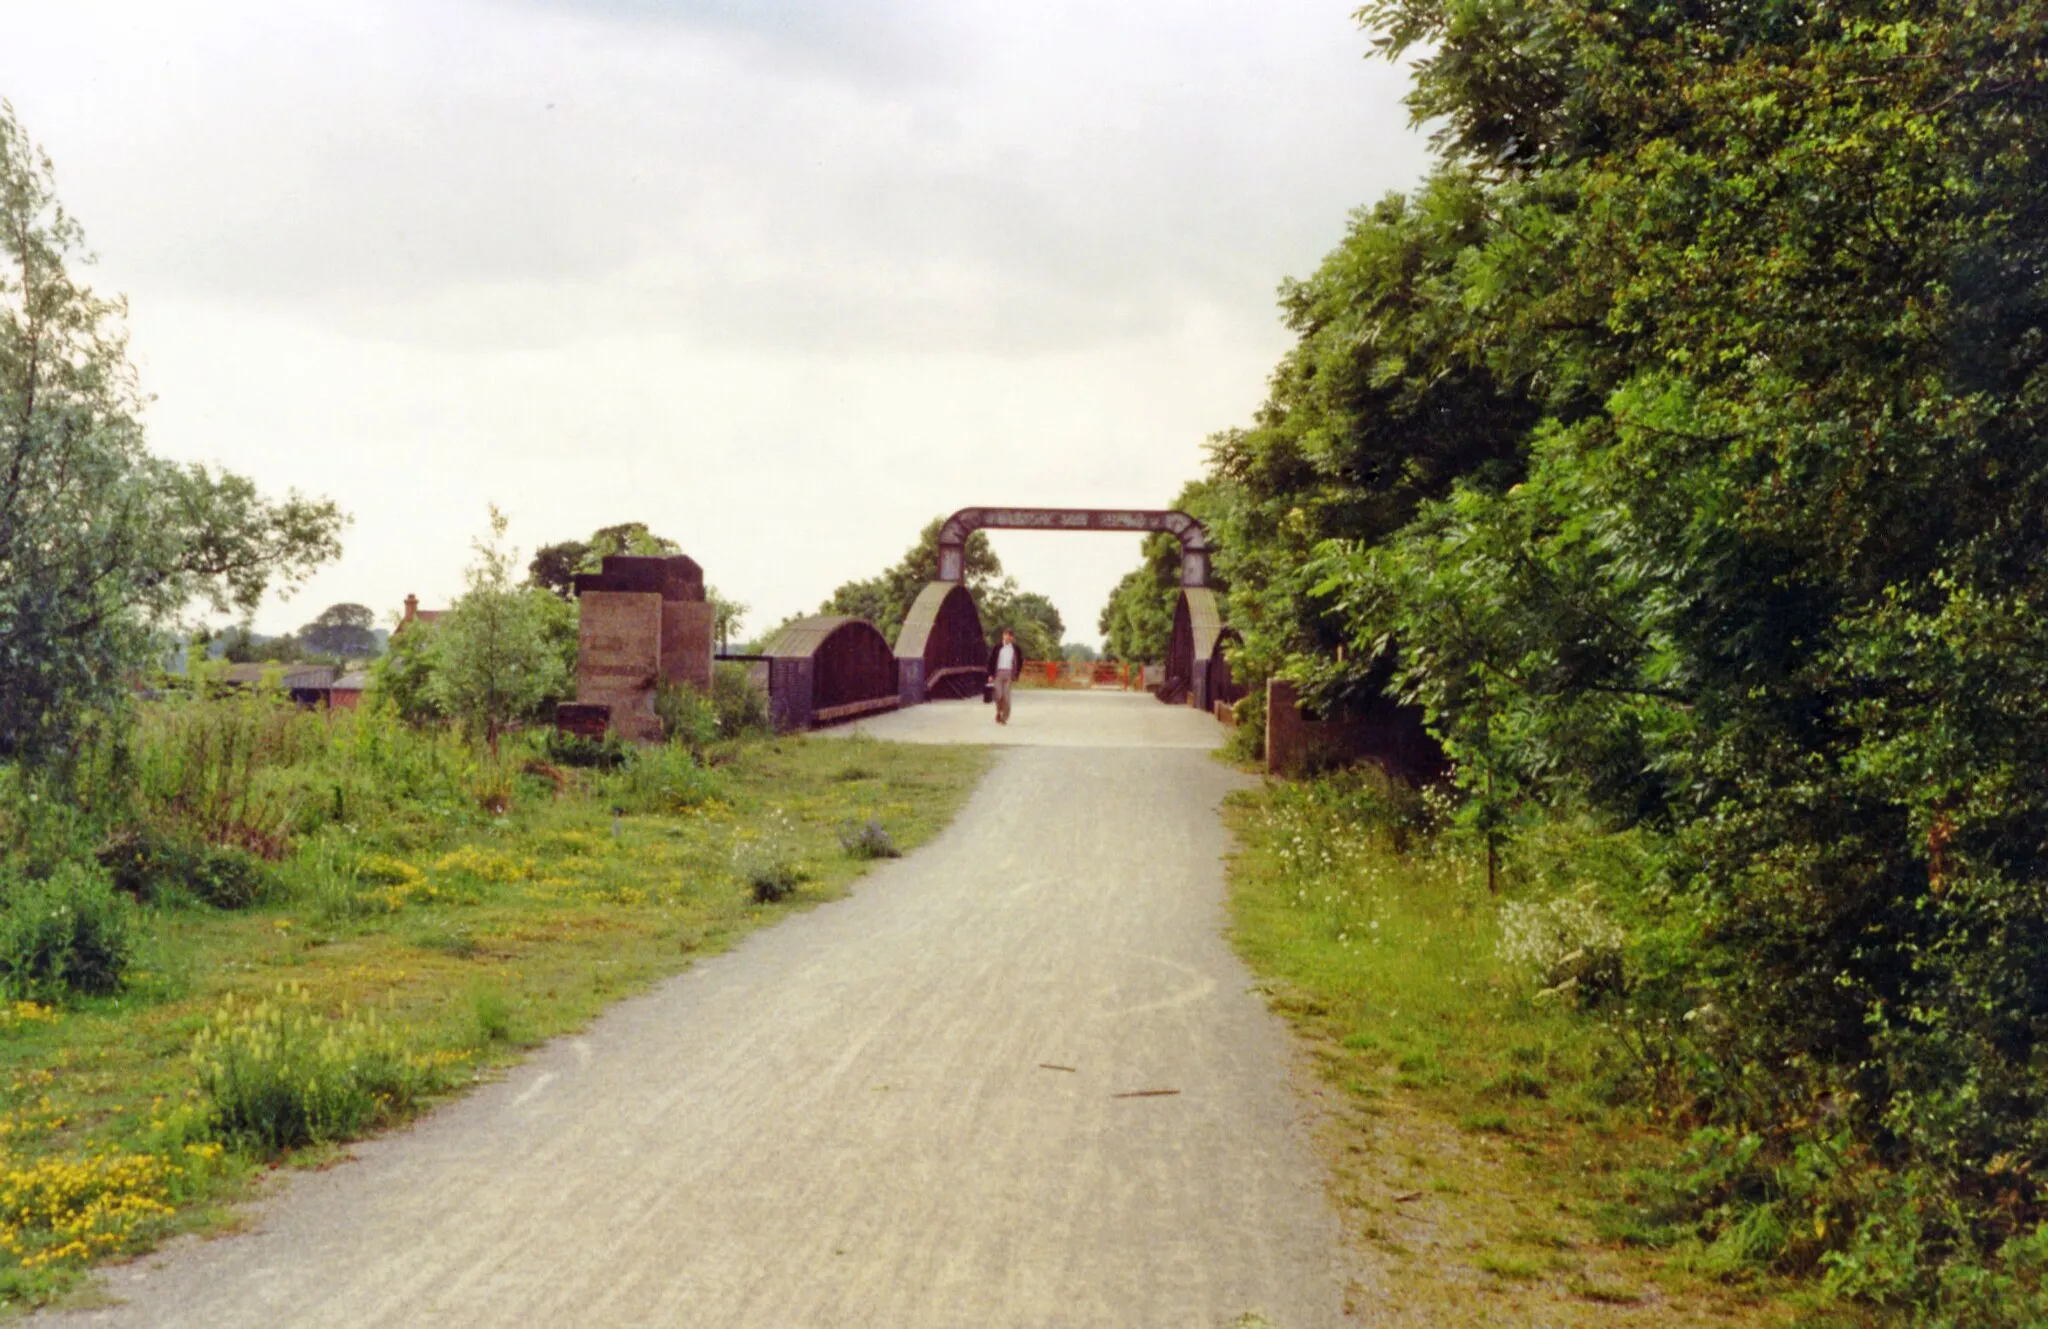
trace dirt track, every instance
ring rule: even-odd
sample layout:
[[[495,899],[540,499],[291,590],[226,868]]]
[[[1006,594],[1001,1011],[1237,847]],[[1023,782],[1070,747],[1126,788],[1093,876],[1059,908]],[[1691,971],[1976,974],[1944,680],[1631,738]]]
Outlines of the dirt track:
[[[785,922],[542,1050],[515,1072],[399,1135],[357,1146],[355,1162],[291,1181],[254,1212],[248,1234],[173,1248],[109,1275],[115,1308],[43,1318],[59,1324],[239,1327],[412,1325],[947,1326],[1208,1327],[1255,1311],[1285,1329],[1340,1323],[1346,1268],[1281,1030],[1221,938],[1223,833],[1213,810],[1235,778],[1199,750],[1218,736],[1213,720],[1138,697],[1023,693],[996,766],[948,833],[910,858],[881,867],[847,899]],[[988,709],[956,702],[881,719],[867,728],[924,742],[989,738]],[[1078,732],[1103,746],[1063,746]]]

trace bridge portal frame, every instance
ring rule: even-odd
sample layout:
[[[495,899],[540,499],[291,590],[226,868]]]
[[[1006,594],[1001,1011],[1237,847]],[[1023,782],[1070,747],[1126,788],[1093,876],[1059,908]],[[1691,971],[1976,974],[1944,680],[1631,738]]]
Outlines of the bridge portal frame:
[[[1228,666],[1221,658],[1220,646],[1237,635],[1223,627],[1215,593],[1210,588],[1210,549],[1206,527],[1197,519],[1179,510],[973,507],[958,510],[942,524],[939,534],[937,579],[925,587],[896,642],[903,706],[931,700],[933,684],[950,675],[957,686],[968,676],[986,677],[982,643],[968,640],[967,622],[980,627],[978,612],[965,588],[965,544],[974,532],[986,529],[1169,533],[1181,543],[1180,589],[1166,680],[1158,699],[1210,709],[1215,694],[1230,689]],[[942,606],[949,606],[960,621],[945,632],[938,631]]]
[[[965,544],[971,533],[986,529],[1126,532],[1139,533],[1164,532],[1174,535],[1181,544],[1181,584],[1183,588],[1207,588],[1210,574],[1208,532],[1200,521],[1179,510],[970,507],[955,512],[941,527],[938,540],[938,581],[952,583],[964,582]]]

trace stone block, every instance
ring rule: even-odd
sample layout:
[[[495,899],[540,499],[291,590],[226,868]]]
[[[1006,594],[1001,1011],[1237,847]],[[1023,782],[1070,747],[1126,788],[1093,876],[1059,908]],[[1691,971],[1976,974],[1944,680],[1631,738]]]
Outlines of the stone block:
[[[708,693],[711,687],[714,652],[714,607],[706,601],[686,601],[666,600],[662,604],[661,681],[670,684],[688,684]]]
[[[1450,768],[1445,754],[1425,727],[1421,709],[1381,698],[1358,713],[1312,719],[1301,711],[1297,687],[1284,679],[1269,680],[1266,697],[1266,770],[1274,774],[1297,774],[1362,761],[1375,762],[1390,776],[1416,785],[1443,779]]]
[[[663,598],[657,593],[592,590],[580,595],[577,703],[609,706],[612,726],[625,738],[635,741],[660,741],[663,732],[654,705],[655,689],[662,676]]]

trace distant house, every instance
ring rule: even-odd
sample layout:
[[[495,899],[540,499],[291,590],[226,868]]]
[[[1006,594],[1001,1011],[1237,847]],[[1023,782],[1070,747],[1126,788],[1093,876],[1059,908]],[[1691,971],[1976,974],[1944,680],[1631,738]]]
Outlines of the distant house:
[[[402,632],[406,626],[414,622],[429,624],[436,623],[448,610],[420,610],[417,594],[408,594],[405,599],[403,617],[393,633]]]
[[[331,690],[340,670],[330,665],[305,665],[290,669],[284,673],[280,684],[294,703],[305,706],[316,706],[329,703]]]
[[[331,709],[352,709],[360,703],[369,679],[368,671],[352,670],[335,679],[328,694],[328,703]]]
[[[282,667],[276,663],[249,662],[230,664],[217,675],[215,680],[221,687],[235,689],[254,689],[262,686],[266,678],[274,673],[281,673]]]

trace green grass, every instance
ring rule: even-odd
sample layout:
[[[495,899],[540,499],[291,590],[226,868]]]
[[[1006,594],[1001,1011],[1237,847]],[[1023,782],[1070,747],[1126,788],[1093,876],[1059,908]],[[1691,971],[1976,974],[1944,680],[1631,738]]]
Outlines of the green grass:
[[[1616,1239],[1612,1224],[1628,1175],[1674,1156],[1677,1144],[1634,1109],[1610,1100],[1605,1034],[1594,1019],[1534,997],[1535,983],[1498,956],[1498,901],[1487,893],[1481,861],[1468,848],[1418,833],[1402,799],[1356,776],[1298,783],[1273,782],[1233,798],[1226,811],[1240,847],[1231,864],[1233,941],[1260,978],[1270,1003],[1305,1036],[1323,1077],[1346,1103],[1327,1132],[1334,1193],[1359,1238],[1389,1260],[1400,1300],[1462,1324],[1470,1288],[1485,1287],[1500,1322],[1689,1324],[1782,1323],[1787,1312],[1765,1290],[1725,1287],[1685,1259]]]
[[[264,903],[232,913],[169,898],[140,910],[137,959],[123,991],[57,1006],[0,1006],[0,1190],[36,1185],[79,1230],[0,1212],[0,1306],[34,1304],[66,1291],[95,1260],[139,1249],[170,1232],[216,1224],[267,1155],[247,1122],[223,1124],[192,1060],[195,1045],[228,1003],[299,1002],[325,1027],[341,1028],[347,1011],[373,1017],[395,1080],[363,1079],[378,1103],[331,1115],[372,1125],[399,1119],[483,1077],[539,1041],[583,1025],[608,1005],[790,913],[833,898],[873,865],[843,852],[836,830],[850,820],[875,820],[906,850],[927,841],[950,820],[986,765],[984,750],[787,738],[722,746],[697,776],[661,765],[637,782],[587,774],[517,779],[508,813],[482,816],[455,803],[408,803],[299,836]],[[786,901],[761,905],[734,872],[735,852],[771,825],[782,826],[802,882]],[[260,1086],[234,1091],[268,1111],[281,1110]],[[614,818],[622,788],[640,810]]]

